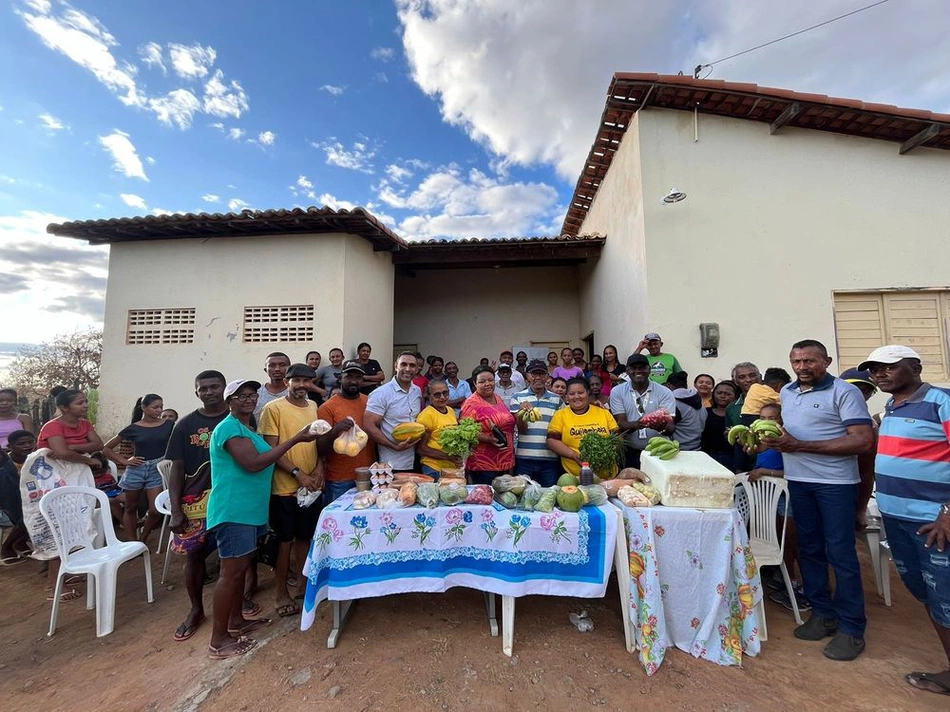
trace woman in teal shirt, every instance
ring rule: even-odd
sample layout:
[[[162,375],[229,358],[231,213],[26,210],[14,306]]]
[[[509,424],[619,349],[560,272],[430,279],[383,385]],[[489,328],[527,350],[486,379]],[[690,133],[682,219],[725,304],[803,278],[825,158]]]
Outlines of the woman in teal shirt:
[[[260,382],[239,379],[226,385],[224,396],[231,413],[213,429],[210,444],[212,483],[208,506],[207,528],[215,533],[221,564],[221,568],[213,599],[213,628],[209,651],[210,657],[219,659],[244,654],[255,646],[257,642],[245,636],[271,623],[269,619],[245,620],[242,613],[245,576],[257,547],[258,537],[266,531],[274,464],[294,445],[315,440],[308,427],[272,449],[250,426],[250,419],[257,404]]]

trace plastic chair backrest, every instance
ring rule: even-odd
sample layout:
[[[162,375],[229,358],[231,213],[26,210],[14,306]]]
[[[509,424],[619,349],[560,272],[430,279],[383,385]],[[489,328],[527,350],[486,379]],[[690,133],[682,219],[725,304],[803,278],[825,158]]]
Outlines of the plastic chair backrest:
[[[46,493],[41,499],[39,505],[40,512],[49,524],[61,561],[67,562],[70,554],[82,549],[93,549],[97,533],[92,523],[96,503],[98,502],[102,515],[96,519],[101,523],[107,546],[118,544],[112,523],[108,496],[98,489],[79,486],[64,486]]]
[[[158,463],[157,468],[162,478],[164,491],[168,489],[171,469],[173,464],[172,460],[163,459]]]
[[[107,464],[110,472],[115,482],[118,483],[120,478],[119,479],[118,469],[116,463],[108,459]]]
[[[784,551],[784,540],[787,521],[783,516],[780,531],[777,530],[776,523],[778,505],[781,495],[785,495],[786,506],[788,506],[788,487],[785,479],[769,477],[762,477],[754,482],[746,480],[742,483],[750,504],[750,538],[760,540],[779,549]]]
[[[171,515],[170,502],[170,497],[167,489],[159,493],[155,500],[155,508],[158,513],[164,515]]]
[[[742,517],[744,524],[748,527],[750,519],[750,513],[751,509],[749,499],[744,486],[748,479],[746,475],[741,474],[735,476],[734,497],[734,507]]]

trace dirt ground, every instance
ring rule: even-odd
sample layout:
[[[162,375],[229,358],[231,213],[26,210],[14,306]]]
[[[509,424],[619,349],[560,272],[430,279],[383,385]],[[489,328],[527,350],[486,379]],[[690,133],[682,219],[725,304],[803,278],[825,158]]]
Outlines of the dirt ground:
[[[280,620],[257,637],[261,643],[253,653],[238,660],[214,661],[207,658],[208,622],[192,640],[178,644],[171,636],[188,608],[179,561],[174,561],[167,586],[158,585],[163,557],[152,555],[156,602],[147,605],[140,562],[131,562],[121,568],[115,632],[97,640],[93,613],[79,601],[61,605],[57,635],[46,637],[50,609],[36,561],[0,569],[0,597],[4,610],[0,633],[0,705],[5,710],[200,710],[204,712],[304,708],[352,712],[414,708],[418,710],[518,709],[571,710],[598,708],[624,711],[647,704],[651,709],[708,710],[949,710],[949,698],[912,689],[902,680],[906,672],[940,670],[945,663],[937,639],[922,610],[892,572],[893,608],[887,608],[876,594],[868,560],[863,558],[869,617],[866,653],[853,663],[834,663],[821,656],[821,644],[794,639],[792,614],[769,602],[767,612],[770,638],[758,658],[746,658],[742,668],[721,667],[672,648],[657,674],[648,678],[634,655],[625,651],[616,582],[612,580],[605,599],[586,601],[539,596],[517,600],[514,657],[503,656],[500,638],[490,638],[481,593],[460,588],[441,595],[410,594],[363,601],[356,605],[336,649],[325,647],[332,617],[328,603],[322,605],[313,629],[301,634],[296,617]],[[570,611],[588,608],[596,629],[582,635],[568,621]],[[262,589],[255,598],[272,611],[272,576],[262,567]],[[209,616],[212,587],[204,591]]]

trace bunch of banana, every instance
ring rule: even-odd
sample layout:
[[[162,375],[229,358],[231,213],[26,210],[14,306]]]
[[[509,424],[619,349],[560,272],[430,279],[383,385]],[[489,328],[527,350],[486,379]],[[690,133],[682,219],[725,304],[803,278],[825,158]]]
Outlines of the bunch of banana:
[[[540,408],[536,407],[528,410],[520,410],[517,416],[520,420],[526,423],[532,423],[540,421],[543,417]]]
[[[772,420],[758,419],[750,427],[742,424],[731,427],[727,435],[727,441],[734,446],[737,442],[747,449],[755,449],[759,444],[761,439],[768,438],[777,438],[781,436],[783,431],[777,422]]]
[[[781,427],[776,421],[767,419],[758,419],[750,427],[751,431],[755,433],[758,440],[769,438],[779,438],[784,433]]]
[[[645,449],[649,454],[662,460],[669,460],[674,458],[680,451],[680,446],[679,442],[659,436],[655,436],[648,441]]]

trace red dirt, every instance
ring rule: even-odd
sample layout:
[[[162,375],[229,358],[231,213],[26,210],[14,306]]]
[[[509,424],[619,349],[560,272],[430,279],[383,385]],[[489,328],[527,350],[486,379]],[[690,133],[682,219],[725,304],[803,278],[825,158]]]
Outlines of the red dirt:
[[[325,648],[332,614],[324,603],[311,631],[300,633],[297,618],[280,620],[266,630],[256,651],[240,660],[212,661],[206,655],[210,627],[207,622],[193,639],[179,644],[171,636],[188,609],[178,560],[170,574],[171,591],[157,584],[163,558],[153,555],[157,601],[147,605],[140,565],[131,562],[121,569],[114,634],[96,639],[94,616],[80,601],[61,605],[57,634],[46,637],[50,609],[36,562],[0,569],[0,595],[7,612],[0,634],[0,696],[5,710],[194,710],[226,712],[307,707],[348,712],[413,708],[419,710],[515,709],[574,710],[594,707],[625,711],[645,703],[653,709],[712,710],[808,710],[827,707],[846,710],[948,710],[948,698],[911,689],[902,678],[909,671],[942,669],[946,661],[924,612],[892,573],[893,608],[887,609],[875,593],[868,560],[864,559],[869,621],[866,653],[853,663],[834,663],[821,656],[821,644],[794,639],[791,613],[768,603],[769,639],[758,658],[746,658],[743,668],[725,668],[671,649],[657,675],[647,678],[636,657],[625,650],[616,584],[611,582],[606,599],[587,601],[541,597],[518,599],[513,658],[502,655],[500,638],[490,638],[481,594],[460,588],[441,595],[413,594],[361,601],[355,608],[335,650]],[[582,635],[568,622],[568,614],[582,605],[589,610],[596,630]],[[262,589],[256,598],[272,612],[272,577],[262,569]],[[211,584],[204,594],[210,615]]]

